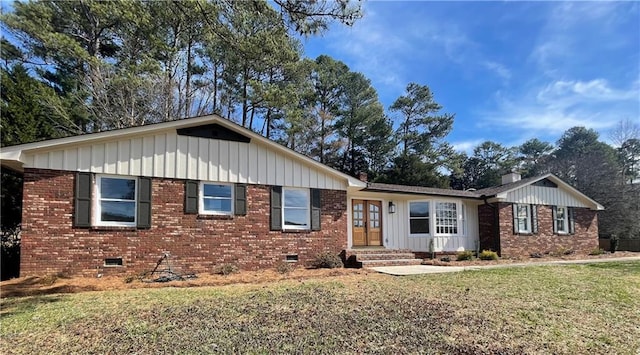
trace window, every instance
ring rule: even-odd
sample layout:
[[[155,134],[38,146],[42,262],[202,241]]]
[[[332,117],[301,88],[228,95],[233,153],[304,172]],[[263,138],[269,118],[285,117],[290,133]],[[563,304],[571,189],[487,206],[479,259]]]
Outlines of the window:
[[[514,205],[514,230],[518,233],[531,233],[531,212],[530,205],[522,204]]]
[[[200,214],[231,215],[233,214],[233,190],[232,185],[207,183],[202,182],[200,186]]]
[[[104,226],[136,226],[136,206],[137,184],[136,178],[97,176],[97,203],[96,224]]]
[[[575,228],[574,216],[574,212],[571,208],[564,206],[554,206],[552,211],[553,213],[553,219],[554,233],[561,234],[574,234]]]
[[[435,206],[436,208],[436,223],[435,227],[436,231],[436,234],[445,234],[454,235],[458,234],[458,222],[457,203],[453,202],[437,202]]]
[[[309,190],[307,189],[283,188],[283,229],[309,229],[310,225],[310,203]]]
[[[430,213],[429,209],[430,205],[429,202],[423,201],[417,202],[410,202],[409,206],[410,212],[409,220],[410,228],[410,234],[430,234]]]
[[[73,221],[74,228],[85,228],[110,226],[121,227],[132,227],[144,229],[151,228],[152,214],[152,179],[148,177],[139,177],[104,175],[97,175],[87,172],[77,172],[75,178],[75,187]]]

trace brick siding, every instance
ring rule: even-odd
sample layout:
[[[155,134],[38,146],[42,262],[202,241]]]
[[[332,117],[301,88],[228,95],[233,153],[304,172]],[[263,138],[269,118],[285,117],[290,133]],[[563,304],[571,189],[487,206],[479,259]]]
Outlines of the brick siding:
[[[175,271],[186,273],[213,273],[218,265],[232,264],[244,270],[253,270],[273,267],[284,259],[287,254],[298,254],[300,265],[308,265],[320,251],[329,251],[338,254],[347,247],[346,191],[321,190],[321,231],[288,232],[270,231],[270,185],[247,185],[247,215],[222,218],[184,214],[184,179],[152,179],[152,227],[146,230],[100,227],[90,229],[73,227],[75,172],[39,169],[24,169],[24,195],[22,227],[21,276],[58,273],[67,275],[134,274],[152,270],[159,258],[166,252],[171,254],[170,264]],[[123,258],[124,267],[104,267],[104,258]]]
[[[569,249],[581,254],[586,254],[598,247],[598,227],[597,212],[586,208],[575,208],[575,234],[559,235],[553,233],[552,206],[538,205],[538,234],[520,235],[513,233],[513,215],[512,204],[500,203],[496,206],[499,210],[499,223],[500,229],[499,238],[501,257],[529,257],[531,253],[554,253]]]

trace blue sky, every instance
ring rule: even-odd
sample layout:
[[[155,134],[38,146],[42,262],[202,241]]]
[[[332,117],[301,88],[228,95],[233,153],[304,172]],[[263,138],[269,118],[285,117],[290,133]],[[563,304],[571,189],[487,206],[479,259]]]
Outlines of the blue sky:
[[[517,145],[533,137],[554,143],[567,128],[579,125],[597,130],[606,142],[609,132],[621,120],[626,119],[640,124],[640,2],[418,2],[369,1],[364,3],[364,17],[351,28],[335,22],[325,34],[303,40],[305,55],[312,58],[324,53],[347,64],[351,69],[362,73],[371,80],[386,109],[401,95],[409,82],[428,85],[445,112],[455,113],[454,130],[446,139],[460,150],[470,152],[474,146],[486,140],[493,140],[509,146]]]

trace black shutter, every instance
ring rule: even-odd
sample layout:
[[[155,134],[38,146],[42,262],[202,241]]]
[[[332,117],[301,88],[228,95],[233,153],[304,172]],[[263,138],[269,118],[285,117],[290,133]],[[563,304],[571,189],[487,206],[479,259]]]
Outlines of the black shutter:
[[[185,183],[185,191],[184,212],[187,214],[198,214],[198,182],[196,181],[187,180]]]
[[[244,216],[246,215],[246,188],[247,188],[245,184],[235,184],[234,189],[235,187],[235,202],[234,211],[235,215]]]
[[[537,205],[530,205],[532,218],[532,233],[534,234],[538,234],[538,222],[537,209]]]
[[[557,206],[552,206],[552,213],[553,229],[553,233],[556,234],[558,233],[557,218]]]
[[[519,231],[518,226],[517,210],[517,206],[516,204],[512,204],[513,223],[513,232],[514,234],[518,234]]]
[[[321,190],[317,189],[311,189],[311,230],[316,231],[321,230]]]
[[[80,172],[76,174],[74,213],[74,227],[91,227],[91,213],[92,205],[91,201],[92,183],[92,174],[89,173]]]
[[[137,216],[137,228],[141,228],[146,229],[151,228],[151,206],[152,184],[151,178],[147,177],[139,177],[138,180],[138,199],[137,203],[138,207]]]
[[[571,234],[575,234],[575,217],[574,213],[575,209],[573,208],[568,208],[568,217],[569,233]]]
[[[282,186],[272,186],[271,190],[270,203],[270,229],[274,231],[282,230]]]

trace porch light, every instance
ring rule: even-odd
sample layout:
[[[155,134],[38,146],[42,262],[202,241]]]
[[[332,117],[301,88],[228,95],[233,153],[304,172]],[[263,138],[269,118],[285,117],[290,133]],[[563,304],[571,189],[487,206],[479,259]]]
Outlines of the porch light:
[[[389,208],[389,213],[393,214],[394,213],[396,212],[396,205],[392,202],[394,201],[389,201],[388,210]]]

